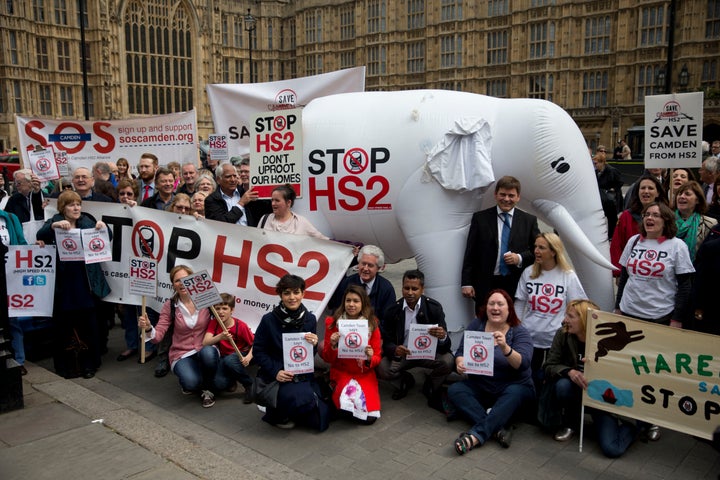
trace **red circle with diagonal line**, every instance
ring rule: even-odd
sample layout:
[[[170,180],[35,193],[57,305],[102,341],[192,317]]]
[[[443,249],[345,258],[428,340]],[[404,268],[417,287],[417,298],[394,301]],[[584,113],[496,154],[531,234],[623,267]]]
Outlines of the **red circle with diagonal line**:
[[[141,220],[134,225],[131,235],[131,243],[134,256],[142,257],[149,257],[158,261],[162,258],[164,251],[164,235],[162,230],[158,224],[149,220]]]
[[[486,348],[483,344],[475,344],[470,349],[470,354],[473,361],[477,362],[481,362],[485,361],[488,357],[488,352]]]
[[[291,348],[289,352],[290,357],[291,361],[299,363],[305,361],[308,355],[307,349],[300,345]]]
[[[346,152],[343,158],[343,165],[347,172],[356,175],[364,172],[369,164],[369,157],[367,153],[364,149],[356,147],[351,149]]]

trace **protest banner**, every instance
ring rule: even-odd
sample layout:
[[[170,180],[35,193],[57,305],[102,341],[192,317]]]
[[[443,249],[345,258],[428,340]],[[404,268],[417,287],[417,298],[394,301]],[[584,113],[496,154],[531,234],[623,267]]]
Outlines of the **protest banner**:
[[[365,67],[362,66],[306,77],[273,82],[242,84],[208,84],[206,88],[216,134],[228,134],[228,147],[230,156],[247,154],[250,152],[251,126],[251,118],[260,112],[271,112],[296,108],[305,106],[313,99],[333,94],[365,91]]]
[[[583,395],[583,405],[637,419],[691,435],[711,440],[714,431],[720,423],[720,355],[718,351],[719,337],[656,324],[600,311],[590,311],[588,318],[584,373],[588,386]]]
[[[314,357],[313,346],[304,338],[306,334],[304,331],[299,333],[283,333],[282,337],[284,366],[284,370],[297,374],[314,373]]]
[[[106,223],[113,233],[112,260],[101,265],[112,290],[106,301],[135,305],[141,305],[141,298],[128,292],[128,265],[130,257],[147,257],[157,260],[159,268],[157,296],[148,296],[148,306],[160,312],[163,303],[174,294],[168,273],[176,265],[186,265],[197,271],[206,269],[219,290],[236,296],[235,317],[242,318],[254,331],[264,314],[272,310],[279,300],[274,287],[282,276],[288,273],[302,276],[306,281],[306,290],[303,304],[312,312],[321,313],[344,274],[352,258],[352,247],[336,242],[242,226],[140,207],[131,208],[127,205],[84,201],[83,211]],[[55,200],[51,200],[52,208],[46,209],[46,215],[53,213]]]
[[[428,333],[428,329],[439,326],[436,324],[431,325],[427,324],[410,324],[408,338],[408,343],[407,347],[409,351],[407,358],[409,360],[426,359],[434,361],[437,348],[438,339]]]
[[[645,168],[700,167],[702,160],[703,108],[703,92],[693,92],[665,95],[645,96],[645,123],[647,131],[645,137]]]
[[[341,358],[368,359],[365,353],[365,349],[368,344],[369,332],[368,319],[339,319],[337,323],[340,340],[338,343],[338,352],[337,357]]]
[[[151,152],[158,156],[163,164],[171,159],[181,163],[198,161],[196,111],[190,111],[157,116],[140,117],[123,120],[105,120],[93,121],[54,119],[16,116],[16,122],[24,165],[29,165],[29,149],[37,145],[45,147],[53,146],[56,152],[66,152],[70,171],[80,167],[91,168],[98,161],[113,162],[122,157],[127,158],[133,165],[144,152]]]
[[[112,259],[110,248],[111,245],[107,227],[100,229],[82,229],[81,234],[84,257],[85,264],[99,263],[109,261]]]
[[[464,335],[463,361],[466,369],[466,373],[472,374],[492,376],[494,371],[494,340],[492,332],[469,331],[465,330]]]
[[[253,117],[253,133],[250,145],[250,182],[254,190],[258,192],[259,198],[270,198],[273,189],[281,185],[290,184],[295,191],[298,197],[302,197],[301,180],[303,156],[302,139],[302,109],[291,109],[275,112],[261,113]]]
[[[8,312],[8,317],[26,317],[30,316],[45,317],[52,317],[56,269],[56,246],[50,245],[43,247],[36,245],[10,245],[8,249],[5,271],[7,280]]]

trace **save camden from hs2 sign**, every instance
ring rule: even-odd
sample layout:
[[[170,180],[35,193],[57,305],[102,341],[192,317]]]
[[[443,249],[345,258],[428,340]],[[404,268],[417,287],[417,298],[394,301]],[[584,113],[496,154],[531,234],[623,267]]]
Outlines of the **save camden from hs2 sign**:
[[[250,183],[253,189],[257,191],[260,198],[270,198],[272,190],[279,185],[290,184],[298,196],[301,196],[302,156],[303,157],[301,108],[271,112],[263,112],[253,117],[252,122],[253,133],[250,143]]]
[[[693,92],[680,94],[649,96],[645,96],[645,167],[650,168],[699,167],[702,159],[703,92]]]

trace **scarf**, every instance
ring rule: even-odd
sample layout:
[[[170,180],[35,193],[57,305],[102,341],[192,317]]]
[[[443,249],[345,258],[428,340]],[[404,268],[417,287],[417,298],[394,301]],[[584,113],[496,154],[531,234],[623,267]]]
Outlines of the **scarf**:
[[[299,308],[293,311],[289,310],[281,303],[273,309],[273,314],[280,320],[282,329],[284,330],[289,329],[296,330],[300,330],[304,323],[304,316],[307,311],[306,307],[302,303]]]
[[[677,238],[678,238],[684,241],[688,247],[691,259],[694,263],[695,258],[698,232],[702,218],[701,214],[695,213],[691,214],[687,219],[683,219],[677,210],[675,211],[676,220],[676,224],[678,228]]]

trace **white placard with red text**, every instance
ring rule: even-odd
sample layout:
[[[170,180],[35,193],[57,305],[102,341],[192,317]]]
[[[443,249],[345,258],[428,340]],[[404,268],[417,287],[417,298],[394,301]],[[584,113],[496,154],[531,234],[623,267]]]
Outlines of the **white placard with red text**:
[[[338,358],[344,358],[367,359],[365,352],[365,348],[368,344],[369,329],[367,319],[339,319],[337,322],[340,338],[338,344]]]
[[[273,112],[265,112],[255,115],[252,119],[252,133],[250,141],[250,182],[254,190],[258,192],[260,198],[270,198],[272,190],[279,185],[290,184],[295,191],[298,197],[301,197],[301,180],[303,155],[302,140],[302,110],[298,108]]]
[[[222,303],[222,299],[218,290],[212,280],[210,275],[206,270],[202,270],[186,277],[182,278],[182,283],[196,308],[199,309],[207,308],[217,304]]]
[[[227,163],[229,160],[227,135],[221,134],[210,134],[208,137],[209,155],[220,164],[221,163]]]
[[[47,317],[52,316],[55,284],[56,266],[56,247],[51,245],[43,247],[36,245],[13,245],[8,247],[7,261],[5,266],[7,282],[8,306],[8,317],[23,317],[30,316]]]
[[[128,293],[141,296],[153,296],[157,295],[158,261],[144,257],[136,257],[134,256],[129,259],[128,280]]]
[[[100,263],[112,260],[111,245],[107,227],[99,229],[82,229],[81,232],[85,264]]]
[[[407,347],[409,351],[407,358],[409,360],[427,359],[434,360],[437,348],[438,338],[429,334],[427,330],[439,326],[436,324],[432,325],[420,324],[410,324],[409,329]]]
[[[77,228],[68,230],[57,228],[54,229],[59,259],[63,261],[85,261],[84,251],[82,247],[81,230]]]
[[[313,345],[304,338],[306,333],[302,332],[300,333],[283,333],[282,337],[284,366],[284,370],[297,374],[314,373],[314,354]]]
[[[688,167],[697,168],[701,166],[702,158],[703,110],[704,98],[703,92],[691,92],[666,95],[651,95],[645,96],[645,167],[665,168]]]
[[[68,159],[67,152],[63,151],[56,150],[54,153],[56,165],[57,165],[58,173],[61,177],[64,176],[69,176],[70,174],[68,163]]]
[[[41,182],[51,181],[59,178],[60,176],[55,158],[55,153],[51,145],[50,147],[42,150],[34,150],[27,152],[28,160],[26,164],[30,166],[31,170],[37,175]]]
[[[492,333],[488,332],[471,331],[465,330],[464,337],[463,361],[467,373],[472,374],[492,376],[494,368],[494,339]]]

